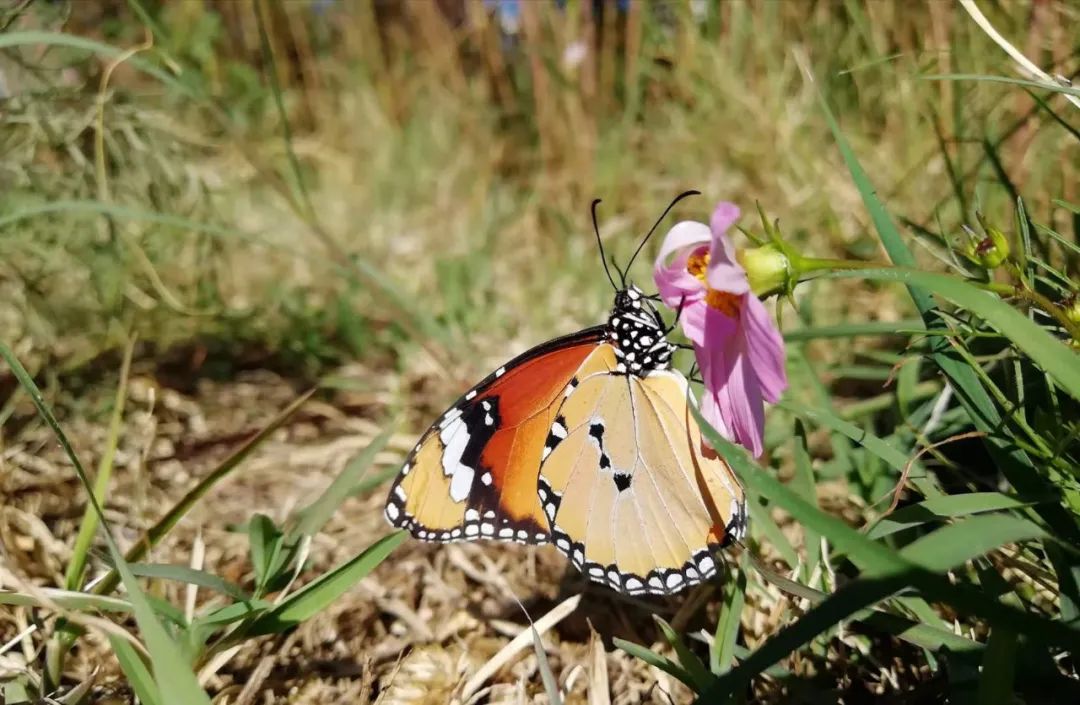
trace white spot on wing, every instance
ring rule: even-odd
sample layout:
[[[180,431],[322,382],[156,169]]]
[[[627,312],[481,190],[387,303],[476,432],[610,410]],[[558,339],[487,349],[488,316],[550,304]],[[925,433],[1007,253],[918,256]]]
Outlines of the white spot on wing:
[[[397,505],[393,503],[388,503],[385,510],[386,515],[391,521],[395,521],[398,517],[400,513]]]
[[[496,377],[500,377],[506,372],[506,368],[504,367],[500,367],[495,371],[495,375]]]
[[[453,501],[458,502],[464,501],[469,496],[472,486],[474,475],[473,469],[458,463],[457,468],[453,473],[450,488],[450,496]]]

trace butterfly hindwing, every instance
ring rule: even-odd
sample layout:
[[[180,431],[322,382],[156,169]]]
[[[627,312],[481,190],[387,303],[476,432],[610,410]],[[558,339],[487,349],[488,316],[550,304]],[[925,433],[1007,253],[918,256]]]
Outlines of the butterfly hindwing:
[[[538,490],[555,544],[589,578],[630,594],[670,594],[711,577],[718,569],[711,552],[733,538],[740,538],[745,528],[745,508],[741,486],[726,464],[702,446],[700,430],[688,407],[691,399],[685,378],[675,371],[655,370],[641,376],[616,373],[618,362],[613,346],[601,345],[583,367],[603,369],[585,377],[558,410],[553,425],[554,437],[540,471]]]
[[[489,538],[541,544],[548,540],[548,526],[536,492],[540,461],[557,409],[582,365],[603,338],[603,328],[595,328],[554,340],[529,351],[494,372],[458,400],[432,425],[409,455],[389,495],[385,515],[392,525],[408,530],[422,540],[443,541]]]

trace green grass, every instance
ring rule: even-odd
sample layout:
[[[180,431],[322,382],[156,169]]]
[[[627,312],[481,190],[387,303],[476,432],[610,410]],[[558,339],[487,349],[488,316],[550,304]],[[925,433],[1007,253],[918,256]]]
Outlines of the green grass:
[[[674,217],[704,219],[715,199],[762,205],[795,249],[809,257],[864,263],[808,276],[783,315],[791,389],[769,415],[763,464],[714,438],[746,485],[752,506],[751,536],[724,581],[681,620],[656,614],[645,645],[614,636],[617,647],[673,676],[703,702],[775,701],[792,694],[829,701],[844,682],[875,688],[883,670],[898,678],[897,697],[916,689],[979,703],[1033,701],[1074,687],[1080,631],[1080,383],[1075,320],[1065,314],[1080,277],[1077,112],[1062,96],[1079,92],[1016,79],[1006,57],[958,8],[878,3],[718,3],[699,18],[677,3],[643,16],[574,66],[565,51],[586,26],[580,1],[569,14],[543,10],[505,52],[490,23],[454,29],[417,3],[397,19],[345,2],[321,12],[306,3],[258,3],[231,25],[225,4],[130,3],[65,19],[41,2],[1,14],[0,195],[0,348],[14,376],[0,407],[5,439],[46,422],[79,472],[82,527],[71,535],[64,582],[0,593],[0,599],[49,626],[31,638],[40,658],[0,685],[9,702],[79,695],[70,660],[74,648],[110,650],[123,679],[143,703],[202,702],[214,696],[193,677],[263,635],[283,635],[322,615],[397,549],[404,535],[372,536],[367,549],[314,576],[305,567],[327,522],[349,499],[382,487],[388,472],[365,473],[388,447],[390,430],[379,436],[312,501],[277,524],[263,514],[231,518],[246,531],[248,568],[237,582],[195,566],[170,541],[181,522],[246,465],[313,393],[301,395],[157,513],[144,535],[122,552],[104,516],[114,504],[114,453],[124,442],[130,365],[146,371],[190,344],[208,353],[188,374],[232,378],[249,353],[320,396],[348,385],[337,371],[355,361],[392,380],[390,400],[371,420],[383,428],[420,427],[433,407],[528,345],[600,321],[611,299],[591,235],[588,204],[598,196],[604,248],[621,264],[671,197],[690,187],[707,194],[680,204]],[[1077,47],[1054,27],[1077,19],[1067,3],[1049,3],[1040,25],[1027,5],[983,8],[997,28],[1054,73],[1075,73]],[[981,222],[1007,233],[1011,259],[991,273],[964,257],[966,224],[981,238]],[[64,431],[83,417],[106,426],[95,475],[88,478]],[[535,631],[535,692],[566,700],[567,657],[549,660]],[[188,614],[158,589],[168,581],[214,594]],[[94,411],[81,398],[106,388],[115,399]],[[641,257],[630,277],[649,284],[649,257]],[[903,476],[902,507],[884,515]],[[130,56],[147,31],[154,46]],[[105,572],[87,585],[88,566]]]

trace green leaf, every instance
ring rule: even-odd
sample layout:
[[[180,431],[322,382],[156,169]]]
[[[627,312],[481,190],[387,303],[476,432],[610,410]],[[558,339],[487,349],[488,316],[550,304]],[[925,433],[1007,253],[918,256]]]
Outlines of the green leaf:
[[[108,638],[113,651],[126,678],[127,683],[143,705],[162,705],[163,701],[157,686],[149,670],[139,654],[135,649],[126,639],[110,634]]]
[[[975,314],[998,330],[1053,378],[1065,392],[1080,400],[1080,356],[1037,324],[1006,303],[998,296],[982,290],[962,280],[949,275],[906,269],[867,269],[854,271],[830,272],[823,276],[830,278],[861,278],[876,281],[892,281],[932,291]]]
[[[859,589],[846,614],[851,614],[896,591],[897,586],[917,588],[927,597],[947,602],[962,612],[976,614],[993,624],[999,624],[1026,634],[1032,639],[1064,646],[1080,644],[1080,630],[1007,607],[969,586],[954,585],[945,577],[929,570],[940,565],[922,566],[912,561],[910,556],[898,554],[882,544],[870,540],[835,517],[826,514],[807,503],[793,491],[766,472],[761,471],[747,456],[743,449],[725,440],[704,420],[696,407],[690,407],[706,439],[724,458],[748,488],[768,497],[796,521],[818,531],[864,569],[865,577],[856,582],[872,582],[875,587]],[[876,579],[880,577],[891,578],[900,575],[904,578],[899,584]],[[798,620],[792,628],[799,627],[794,633],[804,636],[808,633]],[[739,666],[741,673],[737,680],[747,677],[748,671],[741,671],[747,664]],[[836,622],[817,622],[824,629]],[[811,638],[819,632],[814,632],[806,638]],[[920,554],[915,558],[926,558]]]
[[[551,705],[562,705],[563,702],[560,693],[557,681],[552,671],[545,652],[540,636],[530,619],[530,628],[532,639],[533,648],[537,657],[538,667],[548,700]]]
[[[899,551],[900,556],[927,569],[943,572],[956,568],[971,559],[989,552],[1003,545],[1046,537],[1046,533],[1039,527],[1027,519],[1003,514],[975,516],[941,528],[914,541]]]
[[[227,477],[253,452],[298,410],[317,389],[313,388],[300,395],[281,411],[263,428],[248,440],[242,444],[217,466],[207,474],[134,543],[126,558],[130,562],[137,561],[151,548],[159,543],[199,500],[204,496],[218,483]],[[113,590],[117,583],[119,576],[115,568],[94,586],[93,593],[104,594]]]
[[[273,604],[263,600],[255,600],[233,603],[210,612],[193,620],[192,629],[197,628],[222,625],[242,620],[272,608]]]
[[[996,492],[979,492],[956,495],[949,495],[936,497],[903,507],[877,522],[867,534],[870,539],[878,539],[917,526],[950,518],[956,518],[980,513],[1022,508],[1032,506],[1033,502]]]
[[[263,514],[257,513],[250,519],[248,533],[252,563],[256,579],[256,593],[261,594],[267,585],[275,575],[274,567],[282,548],[284,537],[282,533],[270,518]]]
[[[658,625],[666,640],[676,653],[680,665],[693,681],[692,689],[696,692],[700,692],[708,687],[714,678],[701,660],[683,641],[671,626],[661,618],[654,614],[653,619]]]
[[[138,563],[131,563],[130,568],[135,576],[170,580],[200,586],[228,596],[240,601],[245,601],[251,598],[239,586],[211,573],[179,565]]]
[[[695,689],[694,681],[688,673],[679,665],[646,647],[615,637],[612,640],[614,645],[632,656],[649,664],[674,677],[691,689]]]
[[[793,452],[795,463],[795,473],[791,483],[810,504],[817,506],[816,484],[807,445],[806,429],[801,421],[796,421],[793,437]],[[815,568],[819,565],[821,557],[821,535],[806,527],[802,527],[806,559],[803,569],[803,580],[809,582]]]
[[[751,490],[747,490],[747,506],[750,517],[750,525],[755,533],[760,532],[791,568],[795,568],[799,563],[797,553],[786,536],[773,519],[770,509],[770,505],[765,503],[761,495]]]
[[[294,540],[302,536],[313,536],[317,534],[345,500],[356,492],[356,488],[376,457],[386,446],[393,433],[392,427],[380,433],[367,447],[351,460],[320,496],[308,506],[298,511],[294,517],[295,527],[289,531],[290,539]]]
[[[840,338],[880,335],[885,336],[906,335],[905,331],[914,332],[923,327],[920,319],[907,319],[898,321],[876,321],[848,323],[826,326],[812,326],[783,332],[785,343],[793,343],[819,339]]]
[[[251,627],[250,634],[254,635],[278,633],[302,622],[327,607],[385,560],[393,550],[408,537],[407,532],[397,531],[378,540],[357,556],[323,575],[288,597],[269,612],[259,617]]]
[[[104,501],[107,492],[123,422],[123,415],[128,385],[128,381],[134,347],[134,339],[130,338],[125,346],[122,363],[111,415],[105,447],[98,465],[93,491],[99,503]],[[65,587],[69,590],[77,590],[82,587],[87,559],[98,527],[97,516],[94,512],[92,506],[88,503],[83,515],[72,551],[72,555],[65,574]]]
[[[1016,633],[1004,629],[996,628],[991,631],[984,654],[978,692],[978,705],[1008,705],[1013,702],[1013,686],[1015,674],[1018,641]]]
[[[779,408],[784,409],[805,420],[829,429],[850,439],[887,464],[899,473],[903,473],[904,469],[908,462],[908,456],[886,441],[858,426],[842,419],[823,409],[813,408],[791,401],[782,401],[775,404]],[[924,495],[935,496],[940,495],[940,491],[929,480],[919,476],[925,474],[925,470],[916,462],[912,467],[912,482]]]
[[[716,676],[728,671],[733,665],[738,636],[741,628],[741,618],[745,599],[746,581],[746,553],[740,561],[740,568],[736,574],[729,575],[723,584],[723,597],[714,635],[714,639],[710,653],[710,669]]]

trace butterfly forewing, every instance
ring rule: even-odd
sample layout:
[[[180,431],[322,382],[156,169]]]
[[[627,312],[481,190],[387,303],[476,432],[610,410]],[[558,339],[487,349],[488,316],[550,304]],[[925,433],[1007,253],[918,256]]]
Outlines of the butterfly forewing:
[[[416,538],[437,541],[489,538],[539,544],[548,541],[548,524],[537,495],[537,479],[543,451],[558,407],[579,370],[603,338],[604,328],[595,328],[554,340],[530,350],[491,374],[457,401],[433,424],[410,454],[389,495],[385,515],[392,525],[409,530]]]

